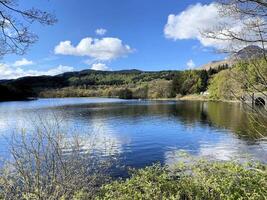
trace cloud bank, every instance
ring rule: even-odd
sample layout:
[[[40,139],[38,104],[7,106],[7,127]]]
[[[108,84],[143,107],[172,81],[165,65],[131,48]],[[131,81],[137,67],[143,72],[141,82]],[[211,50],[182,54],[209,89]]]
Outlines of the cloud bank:
[[[111,70],[106,64],[102,63],[96,63],[92,65],[91,68],[92,70],[103,71],[110,71]]]
[[[14,62],[13,66],[18,67],[22,66],[33,65],[34,63],[34,62],[29,60],[25,58],[20,59],[22,60],[18,60]]]
[[[55,54],[67,55],[78,56],[87,56],[96,60],[103,61],[107,61],[115,59],[119,57],[121,57],[125,56],[133,51],[129,45],[125,45],[120,39],[116,38],[108,37],[100,39],[96,39],[88,37],[83,39],[82,39],[77,46],[73,46],[71,42],[72,41],[63,41],[58,44],[55,48],[54,50]]]
[[[208,47],[212,47],[217,49],[221,49],[227,47],[232,43],[230,41],[226,41],[208,38],[203,36],[202,32],[206,30],[217,30],[225,27],[229,30],[236,32],[240,32],[244,33],[244,25],[239,21],[238,21],[232,17],[224,17],[220,15],[218,6],[215,2],[207,5],[203,5],[200,3],[191,6],[182,12],[176,15],[171,13],[168,17],[167,23],[164,28],[164,34],[166,38],[176,40],[191,39],[195,39],[199,41],[203,46]],[[247,20],[252,20],[251,18]]]
[[[19,67],[15,67],[2,63],[0,63],[0,79],[14,79],[26,76],[31,76],[50,75],[55,75],[60,74],[66,72],[73,71],[74,69],[74,68],[69,66],[59,65],[58,67],[52,68],[46,71],[32,70],[24,70],[23,68]]]

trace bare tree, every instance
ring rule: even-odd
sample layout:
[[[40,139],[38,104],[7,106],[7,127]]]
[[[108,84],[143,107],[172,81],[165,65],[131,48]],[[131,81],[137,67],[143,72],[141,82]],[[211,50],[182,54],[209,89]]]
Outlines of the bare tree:
[[[29,46],[38,40],[38,36],[30,31],[29,25],[35,22],[38,22],[43,25],[53,25],[57,21],[54,15],[45,11],[35,8],[25,9],[21,9],[17,1],[18,0],[0,0],[0,56],[8,54],[18,54],[20,55],[25,53]]]
[[[245,16],[267,17],[266,11],[267,5],[267,1],[265,0],[219,0],[219,3],[223,6],[227,7],[227,11],[233,14],[239,14]]]
[[[54,118],[48,122],[42,118],[39,119],[33,130],[23,131],[18,134],[14,134],[10,142],[10,153],[11,157],[0,170],[0,199],[33,199],[46,200],[69,199],[75,199],[75,197],[80,195],[87,199],[92,199],[96,194],[102,184],[109,180],[108,175],[108,170],[112,164],[113,156],[100,157],[94,153],[95,142],[94,138],[85,142],[84,138],[74,134],[68,135],[61,126],[61,121],[56,118]]]
[[[232,60],[234,60],[234,68],[230,69],[232,73],[232,77],[242,85],[243,95],[240,100],[245,103],[251,120],[251,124],[255,127],[255,131],[262,136],[266,135],[267,121],[267,112],[266,107],[262,106],[260,109],[254,106],[254,95],[259,94],[267,98],[267,51],[266,47],[267,43],[267,0],[218,0],[217,3],[218,9],[223,20],[214,27],[208,30],[203,31],[203,35],[207,38],[214,40],[223,41],[224,45],[218,50],[232,54]],[[240,57],[238,53],[244,46],[247,51],[243,52],[243,56]],[[256,47],[260,47],[256,53],[254,48],[246,48],[246,47],[253,45]],[[253,101],[252,104],[246,102],[248,98]],[[233,23],[236,23],[238,28],[233,28]],[[264,104],[264,102],[257,102],[260,104]]]
[[[266,0],[218,0],[217,4],[222,20],[216,26],[209,29],[203,31],[203,35],[208,38],[215,40],[224,41],[224,45],[219,50],[232,53],[237,51],[241,48],[250,45],[257,45],[264,49],[265,49],[267,40],[267,24],[266,20],[267,16],[267,5]],[[233,24],[237,24],[237,26],[233,28]],[[265,57],[266,59],[265,51],[263,51]]]

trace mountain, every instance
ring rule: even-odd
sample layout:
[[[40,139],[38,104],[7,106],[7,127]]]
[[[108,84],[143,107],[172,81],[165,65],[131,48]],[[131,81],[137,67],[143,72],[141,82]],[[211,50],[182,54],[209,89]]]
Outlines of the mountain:
[[[35,97],[46,91],[55,91],[67,88],[71,90],[87,89],[94,91],[98,88],[106,89],[111,87],[115,89],[132,86],[140,86],[155,80],[173,80],[175,76],[179,75],[183,78],[183,73],[187,76],[187,72],[171,71],[141,71],[136,69],[115,71],[98,71],[87,69],[87,70],[68,72],[54,76],[47,76],[25,77],[12,80],[0,80],[0,99],[12,99],[13,95],[16,98]],[[200,68],[206,70],[213,69],[212,72],[202,74],[201,70],[196,70],[196,74],[201,74],[201,78],[208,79],[208,74],[210,75],[231,66],[239,60],[243,60],[262,55],[263,51],[259,46],[249,46],[232,55],[227,59],[219,61],[214,61],[205,65]]]
[[[88,69],[80,71],[68,72],[54,76],[46,76],[24,77],[16,79],[10,80],[4,80],[0,81],[0,85],[8,88],[9,90],[21,92],[27,96],[32,97],[36,97],[40,92],[48,90],[59,89],[70,87],[79,88],[89,88],[94,89],[97,87],[115,87],[113,88],[121,87],[124,85],[134,85],[159,79],[172,80],[175,75],[178,71],[142,71],[134,69],[130,70],[110,71],[97,71]],[[11,94],[15,94],[14,92]],[[0,98],[1,100],[1,93]]]
[[[227,66],[231,67],[236,63],[241,60],[246,60],[263,56],[264,50],[258,46],[254,45],[250,45],[246,47],[231,55],[226,59],[225,60],[213,61],[200,67],[200,69],[204,69],[206,70],[218,68],[220,66]]]
[[[255,58],[263,56],[264,52],[264,49],[263,49],[258,46],[254,45],[249,45],[251,46],[248,46],[242,49],[230,56],[229,60],[235,61],[251,59],[251,58]]]

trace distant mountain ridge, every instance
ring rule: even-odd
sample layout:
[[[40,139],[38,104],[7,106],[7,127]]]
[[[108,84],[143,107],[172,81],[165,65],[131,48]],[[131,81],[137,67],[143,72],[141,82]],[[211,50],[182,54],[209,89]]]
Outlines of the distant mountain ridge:
[[[249,59],[259,57],[263,55],[264,51],[265,50],[261,48],[258,46],[254,45],[250,45],[240,50],[236,53],[232,54],[229,59],[235,61],[237,61],[245,59]]]
[[[10,90],[10,94],[6,95],[5,99],[9,99],[12,95],[16,97],[17,94],[22,97],[35,97],[42,92],[48,90],[58,90],[64,88],[80,88],[95,90],[97,87],[102,88],[112,87],[116,88],[121,87],[127,87],[135,85],[141,85],[141,83],[148,83],[157,80],[162,80],[171,81],[178,75],[183,82],[183,76],[181,71],[175,70],[153,71],[143,71],[135,69],[115,71],[97,71],[90,69],[80,71],[67,72],[53,76],[42,76],[22,77],[17,79],[7,80],[0,80],[0,86],[2,86],[2,93],[6,93]],[[213,73],[218,73],[218,71],[225,69],[229,66],[231,67],[234,63],[241,59],[246,59],[262,55],[263,51],[262,49],[256,46],[248,46],[225,60],[219,61],[214,61],[203,66],[194,72],[196,74],[201,74],[201,78],[206,79]],[[216,68],[211,72],[201,71],[201,69],[209,70],[211,68]],[[183,73],[191,73],[190,71],[186,72]],[[187,82],[190,79],[186,79]]]
[[[250,45],[246,47],[231,55],[227,58],[225,60],[213,61],[202,66],[199,68],[202,69],[208,70],[211,68],[217,68],[220,66],[226,65],[230,67],[234,65],[236,63],[241,60],[245,60],[262,56],[264,52],[264,49],[263,49],[258,46],[254,45]]]
[[[97,96],[114,97],[123,96],[123,98],[131,96],[137,98],[151,98],[172,97],[176,94],[186,94],[202,92],[206,90],[208,81],[212,74],[218,73],[222,68],[209,72],[204,70],[185,70],[181,71],[175,70],[153,71],[143,71],[135,69],[115,71],[99,71],[88,69],[80,71],[66,72],[58,75],[52,76],[43,75],[43,76],[22,77],[17,79],[7,80],[0,80],[0,101],[9,100],[15,100],[28,98],[45,97],[88,97]]]
[[[48,75],[40,76],[34,76],[22,77],[17,79],[5,80],[0,80],[0,86],[2,86],[16,89],[18,91],[22,91],[22,93],[30,97],[34,97],[44,90],[57,89],[69,87],[80,87],[80,88],[113,86],[118,87],[124,85],[134,84],[142,82],[147,82],[160,79],[167,80],[172,80],[178,71],[171,70],[159,71],[143,71],[135,69],[115,71],[99,71],[88,69],[80,71],[68,72],[53,76],[46,76]]]

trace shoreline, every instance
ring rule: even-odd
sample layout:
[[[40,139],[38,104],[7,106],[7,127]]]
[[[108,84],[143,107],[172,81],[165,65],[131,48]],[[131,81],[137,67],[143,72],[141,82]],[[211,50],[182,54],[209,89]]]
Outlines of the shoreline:
[[[157,101],[196,101],[213,102],[217,102],[236,103],[240,103],[240,101],[236,100],[214,100],[210,99],[206,96],[205,96],[194,94],[190,95],[187,95],[179,97],[169,98],[156,98],[150,99],[152,98],[142,99],[121,99],[123,100],[140,100]],[[103,96],[95,97],[78,97],[72,96],[74,97],[42,97],[23,99],[5,100],[0,100],[0,102],[20,101],[32,101],[40,99],[47,99],[52,98],[50,99],[59,98],[108,98],[106,99],[114,98],[119,99],[121,98],[115,97],[107,97]]]
[[[240,103],[240,101],[236,100],[222,100],[224,99],[218,100],[214,100],[210,99],[206,96],[198,95],[187,95],[183,96],[174,98],[164,98],[150,99],[146,99],[144,100],[158,101],[156,100],[161,101],[169,101],[167,100],[174,101],[196,101],[213,102],[217,102],[234,103]]]

